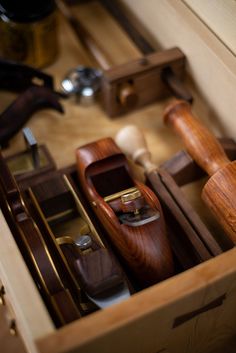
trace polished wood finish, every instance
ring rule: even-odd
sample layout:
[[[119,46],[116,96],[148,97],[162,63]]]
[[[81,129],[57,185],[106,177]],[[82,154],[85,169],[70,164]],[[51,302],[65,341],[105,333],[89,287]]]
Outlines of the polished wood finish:
[[[169,243],[166,234],[164,220],[160,204],[158,200],[151,190],[143,184],[133,179],[131,176],[126,158],[115,144],[112,139],[108,138],[78,148],[76,152],[78,176],[84,191],[89,201],[94,206],[94,211],[105,228],[112,243],[125,263],[142,286],[148,286],[172,275],[173,273],[173,261]],[[134,185],[140,190],[144,197],[147,205],[160,213],[160,218],[147,224],[144,224],[140,226],[132,227],[120,223],[118,216],[109,205],[104,200],[104,196],[126,189]],[[114,172],[110,178],[105,174],[114,170]],[[105,180],[105,184],[98,180],[99,175]],[[112,191],[111,184],[113,188],[118,186],[121,189]],[[124,169],[121,174],[119,168]]]
[[[227,352],[234,353],[236,345],[235,339],[236,313],[235,299],[236,293],[236,248],[227,252],[132,296],[126,302],[90,315],[58,330],[50,323],[50,318],[6,223],[0,211],[1,232],[0,243],[0,276],[6,290],[6,295],[13,307],[17,325],[27,345],[27,352],[60,353],[71,352],[88,353],[101,352],[106,353],[155,352],[217,353]],[[64,117],[52,111],[38,112],[36,117],[29,121],[29,125],[39,141],[47,145],[60,169],[74,163],[74,149],[81,145],[109,135],[114,136],[120,127],[130,124],[137,124],[144,132],[155,164],[159,165],[170,158],[183,147],[180,140],[156,117],[161,115],[167,101],[160,101],[126,116],[122,119],[110,121],[98,105],[87,108],[77,105],[72,101],[68,100],[63,103],[66,113]],[[188,59],[192,69],[197,62],[200,70],[194,78],[214,97],[211,105],[206,105],[197,91],[192,81],[188,83],[195,98],[195,110],[209,126],[222,127],[221,134],[225,134],[224,127],[229,126],[229,134],[232,135],[233,117],[231,105],[227,99],[219,99],[223,90],[226,97],[235,95],[233,90],[234,82],[228,75],[227,66],[222,73],[222,80],[216,75],[214,85],[206,73],[207,63],[205,67],[194,50],[188,49]],[[96,1],[83,1],[83,5],[75,6],[75,12],[100,43],[111,48],[112,60],[116,65],[141,56],[121,29]],[[199,44],[196,31],[191,27],[187,27],[185,14],[177,16],[177,12],[169,7],[164,15],[162,9],[171,2],[175,7],[184,3],[170,0],[163,2],[152,1],[152,7],[144,1],[131,1],[134,7],[143,6],[142,17],[146,10],[154,13],[152,25],[158,26],[153,43],[161,42],[168,48],[176,44],[174,36],[182,41],[180,47],[184,48]],[[58,86],[66,71],[80,63],[89,64],[88,59],[66,22],[60,17],[59,29],[60,55],[55,63],[46,70],[54,76]],[[8,353],[17,353],[21,349],[10,344],[14,337],[2,337],[6,331],[1,327],[1,351]],[[24,145],[20,134],[13,138],[9,147],[3,154],[8,155],[22,150]],[[208,223],[208,212],[201,207],[202,203],[195,192],[191,202],[193,206],[199,205],[199,214],[205,216]],[[2,91],[0,103],[2,110],[12,101],[12,96]],[[215,121],[212,108],[216,109],[221,104],[227,106],[230,113],[225,115],[225,108]],[[196,315],[174,328],[173,323],[179,318],[191,313]],[[206,309],[209,304],[214,302],[226,293],[226,297],[222,304],[212,309]],[[211,60],[207,59],[216,74],[215,57],[213,50]],[[136,173],[143,180],[142,168],[133,166]],[[188,187],[187,196],[197,188],[195,184]],[[170,26],[170,21],[177,29],[181,28],[181,35]],[[165,24],[167,29],[165,33],[160,30],[161,23]],[[187,35],[191,35],[191,41],[186,39]],[[216,81],[221,83],[216,90]],[[191,17],[190,26],[194,24]],[[158,10],[153,12],[154,5]],[[186,40],[186,47],[182,43]],[[214,90],[209,89],[212,84]]]
[[[188,92],[181,83],[184,74],[185,58],[184,54],[178,49],[156,53],[155,52],[145,56],[141,55],[139,61],[129,61],[121,66],[112,66],[112,62],[107,50],[98,43],[87,29],[69,9],[62,0],[57,1],[59,7],[70,24],[83,45],[89,52],[103,70],[104,78],[103,76],[101,91],[101,98],[103,106],[107,114],[111,117],[117,116],[151,103],[168,95],[169,93],[169,88],[182,98],[192,99]],[[114,73],[116,77],[114,81]]]
[[[129,37],[130,37],[140,50],[143,55],[150,54],[156,52],[156,49],[151,45],[149,40],[143,36],[140,30],[137,25],[137,21],[126,11],[127,9],[118,1],[101,0],[104,5],[110,12],[119,23],[126,32]],[[161,76],[163,80],[171,92],[176,98],[180,98],[188,101],[189,102],[193,102],[193,97],[190,91],[181,79],[174,73],[170,67],[167,67],[162,71]]]
[[[158,166],[152,162],[151,156],[151,152],[149,151],[145,137],[141,130],[136,125],[130,125],[121,129],[116,136],[116,141],[120,148],[135,162],[143,167],[148,180],[157,195],[161,201],[168,217],[168,222],[173,221],[179,225],[172,228],[178,232],[178,226],[179,226],[183,235],[178,235],[178,241],[173,237],[171,235],[171,240],[173,241],[174,249],[176,246],[176,256],[181,259],[180,261],[185,263],[187,256],[183,254],[183,250],[179,250],[178,242],[179,241],[184,249],[186,248],[185,243],[190,243],[194,254],[190,255],[194,258],[196,257],[198,261],[204,261],[210,258],[212,255],[215,256],[221,253],[222,251],[212,235],[189,203],[181,190],[177,185],[174,179],[168,174],[164,168],[158,168]],[[189,248],[185,251],[190,252]]]
[[[78,257],[75,263],[77,273],[79,276],[84,289],[87,294],[92,297],[107,295],[109,296],[109,291],[115,290],[118,286],[123,284],[124,280],[121,270],[117,265],[115,260],[108,251],[109,250],[101,247],[84,255]]]
[[[208,173],[210,178],[203,188],[202,195],[203,199],[216,217],[217,221],[221,224],[234,243],[236,243],[236,204],[235,200],[236,184],[236,162],[231,162],[224,151],[221,145],[215,137],[199,120],[195,119],[188,104],[183,101],[175,101],[166,108],[164,115],[165,122],[173,126],[175,130],[182,138],[189,153],[200,167]]]
[[[49,173],[48,180],[40,182],[31,188],[29,194],[32,203],[31,210],[44,237],[51,251],[56,247],[66,267],[61,269],[66,276],[67,281],[70,286],[73,297],[79,308],[81,315],[85,315],[97,309],[91,302],[87,295],[94,300],[97,295],[103,298],[104,303],[109,302],[109,296],[115,292],[119,295],[118,285],[126,287],[125,276],[118,262],[117,262],[110,249],[105,248],[99,234],[95,232],[92,219],[86,213],[76,187],[72,190],[73,187],[70,181],[70,172],[66,168],[66,171],[57,170],[57,176],[51,177]],[[77,243],[82,235],[88,235],[91,240],[91,244],[84,250],[79,247]],[[64,172],[68,172],[68,176],[62,175]]]
[[[185,185],[199,179],[205,175],[204,170],[200,168],[194,160],[185,150],[181,150],[168,160],[161,164],[161,168],[165,169],[174,179],[176,183],[180,186]],[[229,138],[219,138],[219,141],[224,149],[226,154],[230,160],[236,160],[236,144],[234,140]]]
[[[61,271],[59,270],[60,266],[57,260],[51,253],[44,238],[31,214],[26,206],[24,199],[2,156],[0,154],[0,165],[1,169],[0,180],[0,188],[1,192],[0,203],[3,213],[6,218],[17,243],[36,283],[40,287],[40,292],[57,326],[70,322],[80,317],[80,314],[63,278]],[[65,311],[65,301],[67,304],[67,311]]]
[[[170,67],[177,77],[182,79],[184,75],[185,61],[185,57],[179,48],[174,48],[169,50],[152,53],[135,60],[131,60],[128,62],[118,66],[114,66],[104,72],[104,75],[102,87],[102,97],[101,97],[103,106],[108,115],[112,117],[126,113],[131,109],[136,109],[160,99],[162,99],[170,94],[167,86],[162,79],[163,68]],[[137,97],[132,96],[132,105],[122,105],[117,97],[122,97],[120,94],[120,90],[123,85],[127,85],[129,82],[129,91],[132,87]]]
[[[43,213],[46,218],[51,219],[49,218],[55,216],[58,214],[62,214],[71,211],[73,217],[73,211],[75,208],[75,204],[72,196],[70,192],[66,186],[62,178],[57,175],[51,178],[50,179],[50,174],[48,179],[42,182],[38,181],[38,184],[32,186],[32,190]]]

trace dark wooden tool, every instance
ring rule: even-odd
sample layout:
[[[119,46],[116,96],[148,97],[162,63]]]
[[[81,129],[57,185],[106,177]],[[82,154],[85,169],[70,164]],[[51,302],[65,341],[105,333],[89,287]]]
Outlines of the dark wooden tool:
[[[108,54],[94,39],[88,30],[78,20],[72,13],[68,7],[63,0],[56,0],[58,7],[66,18],[70,24],[76,35],[81,43],[88,52],[92,59],[96,61],[100,68],[104,69],[104,73],[112,67],[112,61]],[[128,81],[121,84],[117,93],[118,95],[119,104],[127,109],[133,108],[137,101],[137,95],[132,84]]]
[[[29,267],[36,284],[40,291],[48,307],[53,319],[57,326],[73,321],[81,316],[77,306],[73,299],[70,291],[67,286],[67,281],[65,281],[60,270],[60,265],[52,255],[48,248],[43,236],[27,208],[21,193],[2,156],[0,154],[0,206],[8,223],[25,260]]]
[[[26,90],[30,87],[34,86],[43,87],[47,88],[53,91],[54,89],[54,81],[52,76],[30,66],[16,62],[7,60],[0,59],[0,90],[6,90],[20,93]]]
[[[59,102],[59,96],[50,89],[46,87],[32,86],[18,96],[15,100],[5,111],[1,113],[0,118],[0,145],[5,145],[22,127],[26,123],[33,113],[39,110],[47,108],[53,109],[63,114],[63,109],[61,104]]]
[[[79,287],[93,303],[100,308],[109,306],[128,298],[130,294],[123,272],[112,254],[104,245],[70,181],[66,175],[62,176],[58,175],[31,188],[30,193],[31,198],[39,213],[44,232],[52,241],[62,252],[62,257],[76,287]]]
[[[160,204],[156,196],[148,187],[132,178],[127,159],[121,152],[112,139],[106,138],[77,149],[76,153],[77,161],[77,169],[80,182],[85,193],[100,221],[107,231],[109,238],[128,268],[142,286],[147,286],[155,283],[172,275],[174,271],[172,255],[170,245],[165,232],[165,224]]]
[[[61,248],[65,257],[73,272],[75,277],[88,298],[99,308],[104,308],[119,302],[125,299],[129,298],[130,294],[129,290],[125,282],[123,274],[115,259],[111,254],[109,250],[103,246],[90,234],[81,235],[74,239],[68,236],[64,237],[58,237],[57,241]]]
[[[135,125],[130,125],[121,129],[117,134],[115,140],[118,145],[133,161],[142,166],[145,170],[145,174],[153,189],[161,201],[163,206],[169,215],[167,223],[171,221],[172,216],[180,226],[185,238],[185,242],[189,242],[194,249],[199,261],[204,261],[213,256],[220,254],[222,251],[207,228],[187,201],[184,195],[178,187],[173,178],[162,168],[158,168],[151,160],[151,154],[147,146],[143,133]],[[182,261],[182,255],[178,247],[175,252],[181,263]],[[173,242],[173,247],[177,246],[181,239],[176,242],[176,237],[171,237],[171,241]],[[174,229],[177,233],[177,228]]]
[[[102,100],[103,106],[108,115],[112,117],[127,113],[129,111],[136,109],[164,98],[169,95],[169,90],[162,77],[164,70],[169,66],[172,70],[173,74],[181,80],[184,75],[185,61],[185,57],[182,51],[178,48],[173,48],[168,50],[152,53],[120,65],[114,66],[104,72],[104,75],[102,85]],[[122,104],[120,90],[128,84],[136,94],[136,99],[132,99],[132,104],[127,105]]]
[[[192,99],[191,95],[187,94],[181,82],[184,75],[185,61],[185,57],[181,50],[177,48],[158,52],[153,52],[136,59],[120,65],[113,65],[108,53],[97,43],[89,32],[72,13],[63,0],[57,0],[58,6],[70,24],[81,43],[103,70],[103,75],[101,87],[101,98],[104,109],[108,115],[112,117],[117,116],[151,103],[168,95],[168,87],[172,87],[175,92],[183,98],[183,94],[188,99]]]
[[[164,115],[165,122],[171,125],[182,138],[184,142],[188,152],[196,162],[210,177],[208,181],[205,185],[202,191],[202,197],[215,216],[217,220],[223,227],[234,243],[236,243],[236,204],[235,200],[236,188],[236,162],[230,162],[221,145],[211,132],[198,120],[193,117],[189,104],[183,101],[175,101],[166,108]]]

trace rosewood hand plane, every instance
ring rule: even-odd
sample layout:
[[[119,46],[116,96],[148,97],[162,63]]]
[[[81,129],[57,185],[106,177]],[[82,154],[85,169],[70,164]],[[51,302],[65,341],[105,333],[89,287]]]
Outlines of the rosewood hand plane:
[[[164,219],[161,206],[156,196],[147,186],[133,178],[126,157],[111,138],[106,138],[93,143],[88,144],[76,150],[78,176],[80,180],[83,190],[87,197],[100,221],[106,230],[109,238],[121,259],[131,273],[140,285],[144,287],[158,282],[172,275],[174,271],[172,253],[166,232]]]

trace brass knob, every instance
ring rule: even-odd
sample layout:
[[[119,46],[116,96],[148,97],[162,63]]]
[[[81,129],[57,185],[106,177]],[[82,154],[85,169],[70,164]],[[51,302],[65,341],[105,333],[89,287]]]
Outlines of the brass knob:
[[[135,191],[122,195],[121,198],[122,203],[126,203],[126,202],[134,200],[140,197],[141,197],[141,193],[140,190],[136,189]]]

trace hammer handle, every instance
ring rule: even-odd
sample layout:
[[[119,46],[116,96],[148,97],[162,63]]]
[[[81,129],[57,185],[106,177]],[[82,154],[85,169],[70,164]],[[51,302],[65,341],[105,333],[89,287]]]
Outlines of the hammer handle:
[[[164,115],[164,121],[167,123],[172,125],[174,129],[181,137],[189,153],[199,166],[211,176],[230,162],[221,145],[213,134],[198,120],[192,115],[190,105],[184,101],[175,101],[166,108]]]

